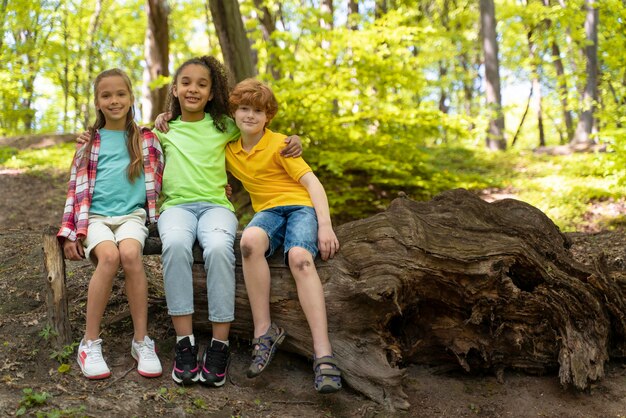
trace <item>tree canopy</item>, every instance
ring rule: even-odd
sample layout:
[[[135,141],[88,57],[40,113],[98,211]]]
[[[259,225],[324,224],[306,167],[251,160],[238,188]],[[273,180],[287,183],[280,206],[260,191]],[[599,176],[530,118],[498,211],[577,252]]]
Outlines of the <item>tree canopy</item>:
[[[271,128],[287,134],[299,134],[311,141],[306,160],[331,180],[331,204],[346,204],[364,198],[374,209],[400,190],[420,199],[458,184],[457,174],[438,169],[437,158],[467,158],[463,150],[483,148],[497,125],[499,149],[524,149],[578,142],[607,144],[610,150],[622,150],[626,141],[626,72],[621,51],[626,50],[626,3],[620,0],[395,0],[359,1],[231,0],[224,2],[193,0],[170,1],[54,0],[0,1],[0,136],[32,133],[81,131],[93,122],[91,82],[98,72],[115,66],[126,70],[134,82],[136,105],[144,120],[150,120],[164,104],[146,91],[164,87],[178,64],[195,55],[215,55],[233,69],[233,76],[255,74],[274,89],[281,106]],[[502,102],[495,109],[488,93],[495,88]],[[624,157],[617,157],[614,164],[623,166]],[[154,71],[154,62],[165,67]],[[480,185],[490,186],[487,178]]]

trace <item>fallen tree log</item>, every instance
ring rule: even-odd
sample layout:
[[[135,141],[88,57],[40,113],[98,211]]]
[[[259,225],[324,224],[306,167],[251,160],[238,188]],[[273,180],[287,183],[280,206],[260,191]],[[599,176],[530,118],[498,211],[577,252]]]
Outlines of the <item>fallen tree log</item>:
[[[583,389],[603,376],[608,355],[626,357],[626,301],[623,287],[603,272],[601,258],[593,265],[584,265],[575,261],[568,249],[569,241],[541,211],[525,203],[510,199],[488,203],[464,189],[442,193],[429,202],[416,202],[406,199],[395,199],[387,211],[366,219],[339,226],[336,231],[342,246],[334,260],[316,263],[324,288],[328,313],[330,338],[347,383],[359,392],[393,409],[406,409],[408,405],[402,386],[404,374],[402,367],[408,363],[456,365],[469,372],[489,372],[500,376],[508,368],[533,373],[558,372],[561,384]],[[312,358],[312,343],[308,326],[298,303],[295,283],[278,255],[269,260],[272,274],[271,312],[274,320],[286,329],[288,336],[281,348]],[[241,271],[239,251],[236,243],[237,267],[236,319],[232,328],[232,335],[247,339],[252,338],[252,322]],[[197,327],[208,329],[205,278],[202,264],[195,264],[194,275],[196,312],[194,318]],[[158,238],[149,238],[145,254],[161,253]],[[201,260],[201,252],[196,247],[195,260]]]
[[[468,372],[490,372],[500,376],[507,367],[532,373],[544,373],[558,370],[561,383],[583,389],[602,376],[610,352],[626,356],[626,305],[623,290],[596,266],[583,265],[574,260],[568,250],[569,241],[541,211],[525,203],[509,199],[488,204],[466,190],[455,190],[441,194],[431,201],[418,203],[405,199],[396,199],[387,211],[370,218],[339,226],[336,231],[342,246],[339,254],[330,262],[316,262],[325,290],[331,340],[348,384],[367,396],[392,408],[405,408],[407,404],[401,386],[403,375],[401,366],[408,363],[458,365]],[[312,344],[308,327],[299,307],[294,283],[288,270],[277,255],[270,260],[272,275],[272,315],[289,333],[283,348],[311,357]],[[252,324],[240,266],[238,261],[237,319],[233,325],[233,334],[245,338],[251,338]],[[197,292],[196,323],[208,327],[206,297],[203,292]],[[204,287],[204,271],[199,264],[194,272],[196,289]]]

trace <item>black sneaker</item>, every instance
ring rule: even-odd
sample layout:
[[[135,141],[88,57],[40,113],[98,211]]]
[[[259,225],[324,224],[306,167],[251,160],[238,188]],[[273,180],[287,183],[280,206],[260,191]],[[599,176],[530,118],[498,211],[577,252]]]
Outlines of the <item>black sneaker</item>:
[[[189,337],[186,337],[178,342],[175,347],[175,359],[172,371],[172,379],[178,384],[189,385],[199,380],[199,367],[197,359],[198,347],[196,346],[192,346]]]
[[[199,380],[203,383],[209,386],[219,387],[223,386],[226,381],[230,357],[230,350],[229,346],[218,341],[212,340],[212,344],[205,349],[202,361],[203,366],[200,375]]]

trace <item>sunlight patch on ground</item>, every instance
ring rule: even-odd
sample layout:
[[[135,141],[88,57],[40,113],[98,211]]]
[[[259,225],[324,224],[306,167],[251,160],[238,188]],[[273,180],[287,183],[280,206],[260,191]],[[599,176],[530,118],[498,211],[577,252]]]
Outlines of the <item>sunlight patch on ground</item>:
[[[8,168],[10,169],[0,169],[0,175],[17,175],[25,173],[28,169],[24,168],[20,169],[14,169]]]

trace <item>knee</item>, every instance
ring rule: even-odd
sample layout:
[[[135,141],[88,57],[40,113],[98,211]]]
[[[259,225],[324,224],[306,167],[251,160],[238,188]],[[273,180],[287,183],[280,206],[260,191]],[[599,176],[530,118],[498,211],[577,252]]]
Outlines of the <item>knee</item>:
[[[289,250],[288,257],[290,269],[300,272],[303,272],[309,270],[314,269],[314,264],[312,256],[306,249],[298,247],[294,247]]]
[[[188,240],[180,236],[173,235],[164,240],[162,237],[162,255],[167,259],[171,258],[180,259],[180,258],[189,259],[193,256],[192,255],[193,241],[190,245],[189,240]]]
[[[136,268],[142,265],[142,255],[140,246],[134,246],[130,248],[120,248],[119,257],[123,268]]]
[[[97,260],[98,266],[103,268],[114,269],[118,269],[120,262],[120,256],[117,247],[112,247],[114,248],[107,249],[103,251],[99,251],[97,255]]]
[[[254,255],[264,254],[267,249],[267,238],[264,231],[256,231],[252,229],[246,229],[243,233],[241,238],[240,245],[241,253],[243,258],[248,258]]]

